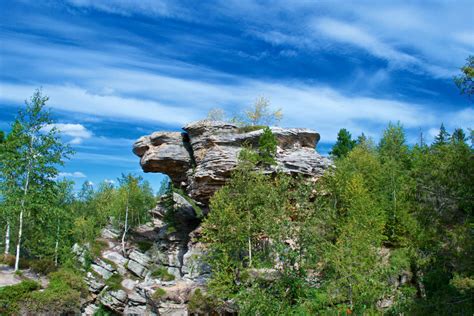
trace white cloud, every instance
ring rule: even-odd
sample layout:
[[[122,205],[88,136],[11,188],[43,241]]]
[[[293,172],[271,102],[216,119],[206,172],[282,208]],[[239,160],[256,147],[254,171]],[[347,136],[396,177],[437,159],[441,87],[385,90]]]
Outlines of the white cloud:
[[[351,44],[357,47],[364,49],[375,56],[389,60],[409,64],[418,62],[417,59],[409,55],[399,51],[384,43],[368,32],[352,24],[328,18],[324,18],[318,19],[314,22],[314,27],[319,33],[339,42]]]
[[[115,184],[115,181],[111,179],[105,179],[104,182],[110,184]]]
[[[94,134],[81,124],[61,123],[56,123],[48,126],[43,129],[48,131],[54,128],[58,129],[63,135],[68,136],[73,138],[68,142],[71,144],[81,144],[84,139],[90,139]]]
[[[77,171],[75,172],[60,172],[58,175],[58,177],[62,177],[79,178],[86,178],[86,175],[84,173]]]

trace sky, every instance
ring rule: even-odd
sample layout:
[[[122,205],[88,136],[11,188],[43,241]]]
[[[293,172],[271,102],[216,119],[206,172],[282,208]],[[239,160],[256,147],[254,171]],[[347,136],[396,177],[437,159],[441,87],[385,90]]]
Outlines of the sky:
[[[188,122],[205,118],[211,108],[222,108],[230,115],[242,112],[261,96],[266,97],[275,109],[281,108],[284,116],[280,124],[284,127],[302,127],[314,129],[322,135],[317,150],[326,155],[335,141],[339,128],[347,128],[355,137],[363,132],[377,140],[389,122],[401,122],[406,130],[408,143],[415,144],[421,131],[429,142],[443,123],[449,131],[459,127],[466,129],[474,126],[474,103],[459,92],[452,79],[469,55],[474,55],[474,1],[388,1],[366,0],[356,1],[260,0],[187,1],[171,0],[72,0],[66,1],[0,0],[0,129],[7,131],[18,110],[37,88],[50,97],[48,104],[65,139],[77,152],[61,171],[61,176],[78,182],[116,181],[122,172],[143,175],[157,189],[162,179],[160,175],[143,173],[131,150],[134,140],[155,131],[177,131]]]

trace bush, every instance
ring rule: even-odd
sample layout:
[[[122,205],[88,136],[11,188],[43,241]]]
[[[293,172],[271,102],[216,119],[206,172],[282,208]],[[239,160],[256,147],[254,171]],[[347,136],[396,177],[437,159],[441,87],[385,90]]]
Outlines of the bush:
[[[67,314],[71,313],[75,314],[80,312],[81,299],[87,296],[88,292],[87,287],[83,280],[82,275],[73,270],[65,269],[61,269],[56,272],[54,272],[49,275],[50,281],[48,288],[41,292],[37,291],[28,294],[24,301],[23,307],[28,313],[41,314],[39,313],[54,314]]]
[[[267,126],[259,125],[246,125],[248,126],[243,126],[238,128],[238,133],[246,133],[255,131],[260,130],[265,128]]]
[[[0,256],[0,263],[8,265],[8,266],[13,267],[15,264],[15,256],[10,254],[4,254]]]
[[[167,269],[164,267],[159,267],[151,273],[151,276],[157,278],[158,278],[163,281],[171,281],[175,279],[175,276],[169,273]]]
[[[198,287],[192,294],[189,299],[188,305],[188,309],[190,313],[204,314],[208,314],[212,312],[217,306],[217,301],[205,293],[203,293]]]
[[[119,274],[114,274],[106,281],[106,285],[107,285],[109,290],[116,291],[122,289],[122,287],[121,283],[123,280],[122,276]]]
[[[157,302],[161,301],[162,298],[166,295],[166,291],[165,290],[161,288],[157,288],[153,294],[152,296],[152,300],[155,302]]]
[[[33,271],[40,274],[45,275],[49,274],[57,270],[57,268],[53,260],[47,259],[39,259],[37,260],[33,260],[30,262],[30,266]]]
[[[15,285],[0,288],[0,315],[10,315],[18,313],[19,309],[19,302],[27,296],[31,292],[39,289],[40,285],[36,282],[31,280],[25,280],[20,283]]]
[[[100,239],[96,240],[91,244],[91,246],[90,251],[92,256],[95,258],[99,257],[101,256],[101,252],[108,247],[108,242],[103,240],[98,240]]]
[[[137,245],[140,251],[144,253],[150,249],[153,245],[153,242],[147,241],[139,241],[138,240]]]

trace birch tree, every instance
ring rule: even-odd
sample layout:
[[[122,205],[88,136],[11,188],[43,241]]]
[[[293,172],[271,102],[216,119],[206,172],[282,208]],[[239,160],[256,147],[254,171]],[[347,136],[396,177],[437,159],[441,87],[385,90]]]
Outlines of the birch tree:
[[[37,90],[30,99],[25,102],[26,107],[20,110],[7,138],[7,150],[2,155],[1,171],[2,185],[2,192],[8,195],[9,202],[12,206],[12,212],[18,219],[18,224],[16,245],[15,269],[18,271],[21,251],[25,216],[28,216],[33,206],[46,202],[42,195],[42,189],[51,185],[58,174],[58,167],[63,165],[64,161],[72,152],[69,147],[61,142],[59,130],[55,128],[49,111],[44,108],[49,98],[42,95],[41,91]]]
[[[155,199],[151,187],[147,181],[143,181],[142,177],[137,177],[131,174],[123,175],[118,179],[119,187],[117,193],[119,197],[115,200],[119,203],[116,207],[117,211],[116,219],[118,223],[123,229],[121,241],[122,245],[122,251],[125,252],[125,244],[127,235],[130,229],[138,225],[145,223],[148,218],[148,211],[155,206]]]

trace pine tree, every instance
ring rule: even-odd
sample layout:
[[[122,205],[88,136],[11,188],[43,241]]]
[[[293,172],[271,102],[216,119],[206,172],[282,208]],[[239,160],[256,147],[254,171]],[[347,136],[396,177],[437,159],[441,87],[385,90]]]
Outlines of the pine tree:
[[[259,148],[258,148],[260,156],[260,161],[268,165],[272,165],[276,164],[275,159],[277,148],[277,140],[269,127],[265,127],[262,134],[259,139]]]
[[[355,147],[356,143],[356,141],[352,139],[350,132],[347,129],[344,128],[340,129],[337,136],[337,140],[330,153],[332,155],[339,158],[344,157]]]
[[[434,141],[434,145],[439,145],[437,146],[444,145],[449,141],[450,134],[449,136],[449,134],[444,126],[443,122],[440,127],[440,130],[438,134],[435,138]]]
[[[451,139],[452,142],[458,144],[462,143],[466,143],[467,139],[467,138],[462,128],[456,128],[453,132]]]

